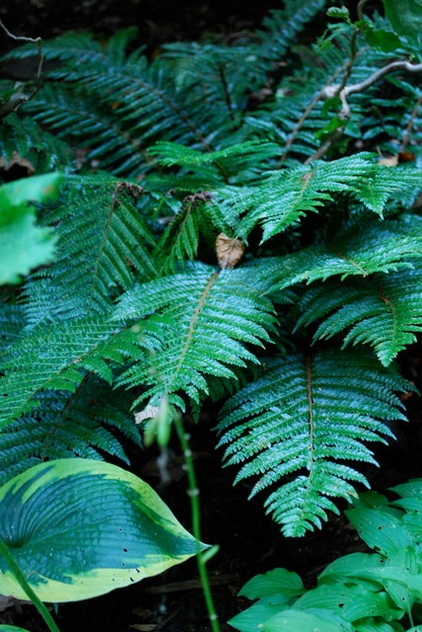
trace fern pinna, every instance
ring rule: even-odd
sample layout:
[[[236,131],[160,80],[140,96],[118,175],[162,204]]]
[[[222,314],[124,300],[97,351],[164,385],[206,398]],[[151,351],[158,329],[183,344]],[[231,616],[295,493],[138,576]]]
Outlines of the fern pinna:
[[[347,22],[314,45],[295,41],[318,13],[315,28],[322,23],[324,0],[289,1],[265,20],[262,29],[236,46],[219,43],[179,43],[166,46],[152,62],[136,44],[136,29],[115,34],[106,45],[85,34],[69,33],[42,45],[46,59],[52,61],[40,88],[20,110],[5,117],[0,130],[0,144],[5,166],[13,159],[29,160],[38,173],[60,168],[65,173],[58,201],[39,209],[39,223],[53,227],[58,238],[55,262],[32,271],[20,288],[2,288],[0,451],[4,454],[3,481],[39,460],[73,455],[127,459],[120,440],[123,434],[140,446],[140,427],[135,424],[134,411],[157,410],[164,403],[178,414],[193,411],[198,416],[210,398],[222,404],[217,429],[226,464],[238,469],[237,480],[254,479],[251,494],[267,490],[266,508],[287,535],[299,535],[321,524],[339,497],[349,500],[366,481],[358,462],[375,462],[369,443],[391,438],[388,422],[406,418],[398,393],[415,388],[401,376],[396,357],[414,342],[422,326],[420,192],[422,188],[418,136],[420,94],[401,67],[347,96],[350,116],[343,118],[345,105],[333,89],[358,85],[391,61],[391,53],[367,44],[364,31]],[[388,168],[375,152],[393,150],[413,149],[412,160]],[[241,245],[237,265],[221,262],[220,243]],[[23,46],[10,54],[21,59],[33,55],[33,49]],[[386,28],[382,17],[373,15],[373,28]]]

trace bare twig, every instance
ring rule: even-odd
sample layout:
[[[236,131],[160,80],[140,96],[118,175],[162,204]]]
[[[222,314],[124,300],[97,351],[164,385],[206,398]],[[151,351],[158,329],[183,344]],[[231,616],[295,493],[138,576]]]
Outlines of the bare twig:
[[[338,96],[343,100],[343,99],[347,100],[347,97],[351,94],[363,91],[375,83],[386,74],[398,69],[403,69],[409,72],[413,72],[415,73],[422,72],[422,64],[413,64],[407,61],[394,61],[376,71],[368,78],[361,82],[350,86],[346,86],[339,92]],[[333,85],[331,86],[326,86],[321,92],[321,96],[324,98],[329,98],[335,96],[338,90],[338,86]]]
[[[342,134],[346,123],[351,115],[351,109],[347,99],[352,94],[362,92],[375,83],[384,76],[397,69],[402,69],[414,73],[422,72],[422,64],[413,64],[407,61],[394,61],[379,69],[363,81],[349,86],[333,85],[325,86],[318,94],[319,99],[325,99],[337,97],[341,100],[341,108],[338,114],[339,119],[344,120],[345,124],[337,128],[332,136],[311,156],[306,161],[306,165],[314,160],[321,158]]]
[[[29,93],[25,93],[19,90],[13,93],[6,102],[0,105],[0,120],[6,116],[11,112],[17,110],[21,104],[31,99],[38,91],[40,87],[40,81],[42,73],[44,58],[42,50],[42,38],[38,37],[34,38],[25,36],[17,36],[10,32],[0,18],[0,29],[11,39],[18,42],[28,42],[36,44],[38,55],[38,65],[35,79],[36,83],[36,87]]]

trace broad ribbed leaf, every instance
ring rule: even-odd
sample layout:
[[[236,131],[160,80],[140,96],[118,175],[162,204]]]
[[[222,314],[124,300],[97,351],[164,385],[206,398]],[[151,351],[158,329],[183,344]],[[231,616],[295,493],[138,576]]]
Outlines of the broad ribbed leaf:
[[[292,610],[285,610],[275,615],[263,623],[259,628],[264,632],[290,632],[293,630],[297,630],[301,632],[315,632],[315,630],[322,630],[325,632],[353,632],[353,627],[338,616],[322,609],[311,612]]]
[[[31,586],[42,601],[59,602],[87,599],[154,575],[194,555],[205,546],[193,538],[180,524],[168,508],[145,482],[128,472],[108,463],[79,459],[62,459],[34,466],[7,483],[0,489],[0,536],[21,568]],[[5,560],[0,559],[0,592],[25,599],[26,595],[8,568]]]
[[[386,593],[376,589],[370,590],[367,585],[327,584],[322,584],[316,588],[308,591],[295,602],[294,607],[299,610],[311,610],[320,608],[337,615],[346,621],[353,622],[373,616],[384,616],[387,618],[399,617],[403,614],[394,604]]]
[[[227,465],[237,465],[239,469],[236,481],[251,477],[258,479],[252,490],[251,496],[271,486],[273,490],[265,503],[267,510],[281,526],[285,535],[298,536],[327,519],[327,511],[336,511],[333,498],[343,497],[349,500],[355,496],[354,483],[366,484],[366,478],[349,464],[354,461],[374,462],[372,453],[365,444],[369,441],[381,441],[392,433],[384,422],[391,419],[404,419],[401,403],[395,392],[406,388],[407,383],[397,375],[381,368],[375,359],[367,358],[360,353],[317,353],[314,357],[292,356],[272,360],[260,378],[237,393],[223,408],[219,428],[221,434],[220,445],[225,447],[225,460]]]

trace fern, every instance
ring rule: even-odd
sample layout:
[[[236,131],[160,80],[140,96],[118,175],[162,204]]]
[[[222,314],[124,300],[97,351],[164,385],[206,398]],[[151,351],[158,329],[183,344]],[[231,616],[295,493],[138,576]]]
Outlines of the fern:
[[[48,224],[58,224],[57,233],[59,238],[57,259],[53,265],[34,274],[26,284],[23,302],[29,326],[33,326],[45,322],[55,322],[66,319],[83,317],[90,314],[102,314],[110,310],[116,295],[133,285],[135,278],[150,278],[155,272],[148,246],[152,249],[153,239],[137,207],[142,190],[139,186],[104,176],[87,177],[69,176],[62,190],[62,200],[58,206],[45,215],[44,221]],[[69,261],[75,261],[78,265],[69,265]]]
[[[412,267],[412,259],[417,259],[422,255],[421,242],[421,217],[410,215],[394,220],[370,220],[365,222],[365,233],[362,232],[360,222],[354,222],[334,239],[326,244],[307,247],[295,253],[289,254],[279,260],[279,281],[277,285],[281,289],[302,281],[310,282],[319,279],[323,280],[340,274],[343,278],[350,275],[366,276],[378,272],[389,272],[404,268]]]
[[[373,346],[381,363],[385,366],[389,365],[398,353],[416,340],[416,334],[422,330],[422,275],[419,263],[418,269],[405,269],[385,275],[375,274],[363,279],[352,279],[340,284],[328,282],[327,286],[322,285],[308,289],[300,302],[299,307],[302,313],[297,322],[297,327],[307,326],[324,316],[324,321],[318,326],[313,339],[329,338],[342,331],[347,330],[344,340],[344,346],[349,344],[368,343]]]
[[[86,373],[91,371],[110,383],[112,379],[112,370],[107,361],[122,365],[127,357],[137,358],[140,354],[136,332],[129,328],[120,327],[103,320],[86,319],[82,321],[66,322],[41,326],[23,333],[16,342],[7,349],[2,362],[4,376],[0,378],[0,395],[3,400],[0,416],[0,428],[4,426],[23,413],[27,412],[40,405],[39,395],[46,390],[66,390],[72,394],[84,378]],[[22,374],[21,365],[27,365],[26,371]]]
[[[101,459],[105,454],[114,456],[128,464],[129,460],[121,445],[121,437],[125,435],[140,448],[140,436],[134,420],[129,418],[131,395],[120,391],[110,391],[106,383],[91,376],[83,380],[72,394],[59,391],[45,391],[40,394],[40,403],[38,409],[8,424],[0,435],[0,448],[2,455],[2,469],[0,480],[4,482],[21,471],[47,459],[66,458],[73,456]]]
[[[52,171],[64,169],[73,165],[73,157],[70,147],[56,137],[42,130],[32,118],[28,117],[20,118],[14,113],[10,113],[3,121],[0,131],[0,154],[2,162],[2,168],[7,170],[12,164],[25,164],[30,172],[45,173]]]
[[[240,465],[236,482],[252,476],[259,478],[252,489],[251,495],[275,485],[265,504],[275,521],[281,524],[286,536],[300,536],[308,529],[318,526],[326,519],[327,511],[337,511],[332,498],[342,497],[350,501],[355,494],[355,483],[367,484],[366,478],[351,465],[355,461],[374,462],[371,451],[365,446],[365,442],[381,441],[392,434],[384,421],[404,418],[401,402],[394,391],[409,389],[409,384],[392,372],[383,371],[372,358],[363,359],[362,354],[347,352],[339,355],[332,352],[320,353],[310,356],[293,356],[272,360],[258,380],[248,385],[228,401],[222,410],[219,431],[222,435],[219,445],[225,447],[226,465]]]
[[[144,362],[139,362],[120,376],[119,383],[129,385],[143,384],[149,387],[135,403],[148,399],[156,406],[164,396],[184,411],[186,405],[176,391],[182,390],[196,403],[208,390],[206,375],[226,379],[236,379],[232,367],[246,367],[248,362],[257,362],[256,356],[246,345],[261,345],[270,340],[268,333],[273,327],[272,304],[262,295],[266,284],[248,270],[219,270],[209,266],[197,264],[184,274],[169,276],[147,284],[141,285],[126,294],[117,308],[115,318],[138,318],[155,310],[142,324],[143,334],[156,341],[149,358]]]
[[[239,222],[238,233],[245,238],[255,225],[259,224],[263,231],[262,241],[265,241],[282,231],[310,211],[316,212],[321,206],[326,205],[342,194],[354,195],[372,211],[380,215],[388,200],[394,193],[398,194],[410,187],[416,188],[421,186],[422,180],[420,172],[416,170],[399,169],[393,173],[386,167],[377,167],[364,153],[327,163],[323,162],[310,168],[302,167],[287,172],[269,173],[266,179],[259,186],[228,189],[223,189],[221,198],[216,198],[216,203],[220,202],[224,208],[230,207],[230,213],[240,215],[248,208],[248,215]]]

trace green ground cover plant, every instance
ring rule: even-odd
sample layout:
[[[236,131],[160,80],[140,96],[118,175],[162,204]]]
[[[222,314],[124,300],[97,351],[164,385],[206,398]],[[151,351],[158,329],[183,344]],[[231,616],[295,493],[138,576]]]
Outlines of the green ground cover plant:
[[[137,41],[135,27],[117,33],[105,43],[86,33],[71,32],[49,41],[16,47],[6,59],[38,59],[38,72],[32,83],[0,83],[0,166],[6,179],[16,167],[36,176],[3,187],[5,201],[23,186],[27,200],[36,204],[38,226],[34,227],[34,206],[23,206],[18,198],[9,205],[28,217],[28,238],[45,236],[41,259],[31,258],[2,272],[0,391],[0,481],[4,486],[39,467],[75,458],[92,462],[111,459],[130,466],[125,447],[155,441],[164,452],[174,425],[183,445],[185,414],[201,423],[201,414],[211,404],[221,410],[215,423],[216,443],[224,452],[224,464],[237,471],[234,481],[250,480],[250,494],[265,496],[264,506],[285,536],[301,536],[324,523],[341,499],[352,502],[369,483],[359,465],[375,462],[371,444],[392,440],[391,422],[406,421],[406,412],[400,395],[416,389],[402,374],[398,359],[422,329],[421,114],[421,52],[419,31],[405,25],[418,13],[417,0],[403,4],[402,11],[364,13],[365,1],[358,2],[355,14],[321,0],[290,1],[267,17],[259,32],[241,34],[231,45],[215,40],[167,44],[152,61]],[[36,181],[60,176],[55,200],[38,197]],[[198,517],[197,488],[190,468],[192,514]],[[192,533],[200,541],[198,518]],[[319,32],[310,43],[309,28]],[[211,628],[219,629],[212,612]]]
[[[327,566],[318,578],[317,586],[310,589],[305,588],[298,574],[282,569],[275,569],[251,579],[242,589],[241,594],[248,598],[257,600],[255,604],[232,619],[230,623],[238,632],[286,632],[299,629],[303,632],[312,632],[317,629],[327,632],[405,632],[419,632],[422,608],[421,541],[422,478],[399,485],[391,490],[401,497],[389,503],[385,496],[372,492],[363,493],[346,513],[349,519],[369,548],[375,551],[370,553],[357,552],[339,558]]]

